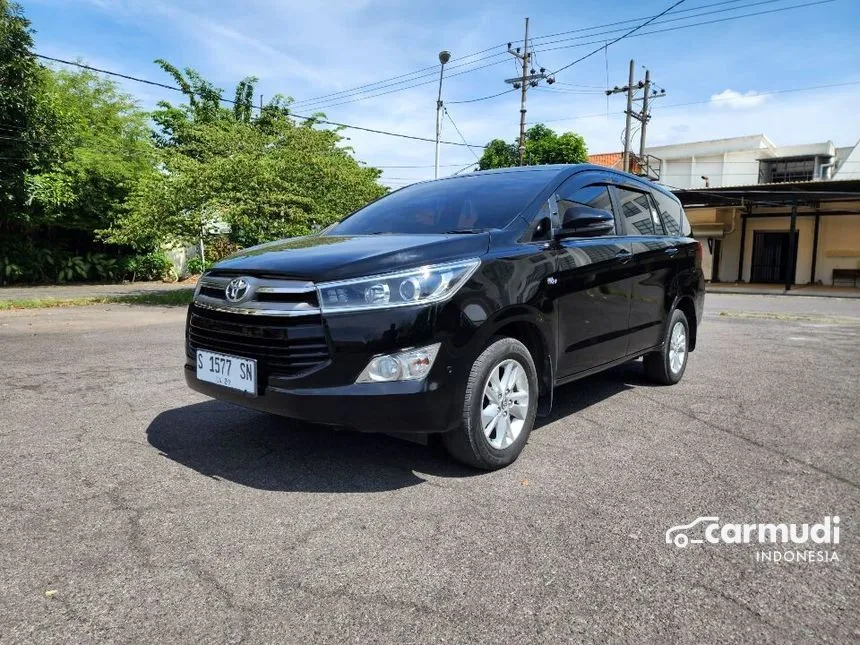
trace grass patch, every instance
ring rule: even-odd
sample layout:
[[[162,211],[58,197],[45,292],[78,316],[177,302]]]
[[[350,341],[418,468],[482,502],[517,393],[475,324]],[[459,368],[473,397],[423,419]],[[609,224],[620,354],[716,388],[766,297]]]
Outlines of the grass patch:
[[[187,289],[175,289],[145,293],[109,296],[97,296],[66,299],[60,298],[25,299],[13,300],[0,300],[0,311],[7,310],[30,309],[83,306],[98,304],[131,304],[157,306],[181,306],[189,304],[192,300],[194,288]]]

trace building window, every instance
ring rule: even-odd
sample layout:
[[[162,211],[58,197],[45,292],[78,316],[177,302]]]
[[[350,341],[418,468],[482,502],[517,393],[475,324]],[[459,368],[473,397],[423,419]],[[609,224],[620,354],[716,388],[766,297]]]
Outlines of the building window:
[[[815,157],[786,159],[764,160],[760,161],[760,175],[761,183],[780,183],[800,181],[809,181],[814,179],[815,163]]]

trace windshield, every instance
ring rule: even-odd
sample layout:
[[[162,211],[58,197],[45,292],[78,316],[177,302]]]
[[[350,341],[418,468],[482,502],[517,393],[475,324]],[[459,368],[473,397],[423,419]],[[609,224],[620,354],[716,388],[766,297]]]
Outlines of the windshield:
[[[485,174],[418,184],[401,189],[370,204],[344,220],[329,231],[328,235],[356,235],[385,233],[406,234],[442,234],[452,232],[469,232],[505,228],[539,193],[551,178],[547,172],[533,171]]]

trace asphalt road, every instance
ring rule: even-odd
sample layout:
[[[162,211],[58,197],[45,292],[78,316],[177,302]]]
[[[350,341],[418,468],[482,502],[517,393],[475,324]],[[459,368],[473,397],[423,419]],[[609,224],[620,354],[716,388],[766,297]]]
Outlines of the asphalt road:
[[[857,642],[860,637],[860,438],[860,300],[710,295],[699,343],[681,385],[669,388],[647,384],[638,362],[557,390],[555,413],[537,428],[518,463],[497,473],[477,473],[452,463],[440,450],[388,438],[301,426],[205,399],[185,388],[182,376],[184,311],[178,309],[111,306],[0,313],[0,638],[1,642],[353,642],[438,643],[679,642]],[[694,545],[682,550],[664,542],[665,530],[705,515],[727,522],[815,522],[827,515],[840,515],[839,562],[757,563],[755,545]]]

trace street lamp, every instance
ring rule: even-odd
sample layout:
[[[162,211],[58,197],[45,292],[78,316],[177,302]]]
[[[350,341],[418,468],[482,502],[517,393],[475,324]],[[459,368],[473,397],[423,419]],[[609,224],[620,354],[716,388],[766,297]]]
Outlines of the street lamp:
[[[435,171],[434,178],[438,179],[439,173],[439,150],[441,131],[441,111],[443,104],[441,99],[442,83],[445,64],[450,60],[451,56],[450,51],[444,50],[438,54],[440,65],[440,76],[436,108],[436,130],[435,153]]]

